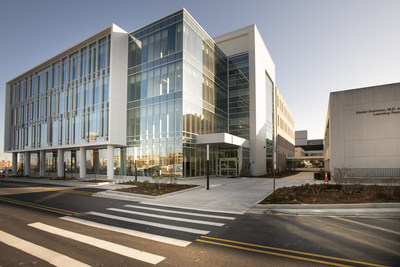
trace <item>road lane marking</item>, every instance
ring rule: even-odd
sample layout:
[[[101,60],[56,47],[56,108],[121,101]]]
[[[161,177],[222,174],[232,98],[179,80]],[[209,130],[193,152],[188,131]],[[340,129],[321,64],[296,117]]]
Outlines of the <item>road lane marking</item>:
[[[83,263],[74,259],[54,251],[48,249],[30,242],[4,232],[0,230],[0,242],[2,242],[9,246],[11,246],[25,252],[52,264],[56,266],[63,266],[67,267],[74,266],[81,266],[83,267],[90,266]]]
[[[192,233],[197,234],[205,235],[209,233],[209,231],[202,230],[184,227],[182,227],[170,225],[158,223],[146,221],[134,219],[118,216],[116,216],[108,214],[96,212],[90,211],[92,212],[87,212],[86,214],[98,216],[113,219],[118,220],[135,223],[140,224],[147,225],[155,227],[167,229],[179,231]]]
[[[66,193],[72,194],[85,195],[91,195],[95,194],[95,192],[91,192],[78,190],[71,190],[68,189],[64,190],[60,190]]]
[[[150,217],[164,219],[177,221],[184,222],[200,224],[215,226],[216,226],[220,227],[224,225],[224,223],[219,223],[207,221],[205,221],[190,219],[175,217],[160,215],[147,213],[139,212],[128,210],[119,209],[115,208],[107,208],[107,210],[116,211],[118,212],[132,214],[137,215]]]
[[[318,260],[314,259],[306,258],[298,256],[287,255],[285,254],[275,252],[271,252],[258,249],[255,249],[233,245],[215,242],[206,240],[196,239],[196,241],[221,246],[238,249],[267,254],[277,256],[294,259],[307,261],[334,266],[345,267],[351,267],[351,265],[347,265]]]
[[[142,206],[130,205],[125,205],[123,206],[128,207],[142,209],[161,212],[178,214],[195,216],[200,217],[214,218],[218,219],[233,220],[236,218],[234,217],[221,216],[204,214],[199,213],[185,212],[170,210],[161,209],[155,208],[146,207]]]
[[[164,260],[165,257],[153,254],[135,249],[103,240],[88,236],[65,230],[48,225],[37,222],[28,225],[37,229],[50,233],[64,237],[80,242],[105,250],[125,256],[134,259],[144,262],[152,264],[156,264]]]
[[[163,236],[147,233],[129,229],[103,224],[82,219],[74,217],[66,216],[64,217],[60,217],[60,219],[88,226],[106,230],[117,232],[133,236],[150,240],[164,243],[177,246],[184,247],[188,246],[191,242]]]
[[[375,229],[382,231],[388,232],[393,234],[400,235],[400,232],[395,231],[388,229],[376,226],[363,223],[347,219],[335,216],[330,216],[330,217],[335,219],[344,221],[360,225],[370,228]]]
[[[31,207],[39,209],[48,211],[65,215],[70,215],[79,214],[76,212],[70,211],[56,208],[48,206],[41,205],[39,204],[26,202],[18,200],[8,198],[0,197],[0,201],[8,202],[11,203],[24,206]]]
[[[11,185],[16,186],[24,190],[35,190],[51,192],[53,191],[56,192],[61,191],[65,193],[77,194],[86,195],[92,195],[96,193],[94,192],[85,191],[79,190],[74,190],[76,189],[80,189],[83,187],[75,187],[77,186],[71,187],[50,187],[32,186],[28,187],[23,185],[17,184],[11,184]],[[10,184],[6,184],[6,185],[10,185]],[[6,187],[9,188],[11,187]]]
[[[279,251],[286,252],[303,255],[316,257],[346,262],[360,264],[377,267],[386,267],[382,265],[353,260],[340,258],[331,256],[327,256],[318,254],[304,252],[286,249],[272,247],[242,242],[224,239],[205,236],[201,236],[201,238],[213,240],[213,241],[198,239],[195,241],[210,243],[223,246],[239,248],[240,249],[249,250],[268,254],[275,255],[274,252],[270,252],[263,250],[254,249],[250,249],[245,247],[235,246],[223,243],[215,242],[216,241],[231,243],[235,244],[248,246],[262,249],[266,249]],[[295,256],[290,255],[277,253],[279,257],[280,256],[293,258],[291,257],[299,257]],[[342,264],[337,265],[333,262],[327,262],[323,264],[327,264],[338,266],[349,266],[347,265],[340,265]],[[316,261],[313,259],[300,257],[302,260],[311,261]]]
[[[32,189],[35,189],[45,191],[50,191],[61,192],[59,191],[66,193],[75,194],[88,195],[92,195],[96,193],[92,192],[79,190],[75,190],[75,189],[79,189],[82,187],[32,187]]]
[[[212,210],[196,208],[192,208],[177,206],[166,205],[162,204],[146,202],[139,202],[142,204],[165,207],[176,208],[190,210],[202,211],[209,212],[221,213],[234,214],[243,215],[244,213],[242,212],[230,211]]]

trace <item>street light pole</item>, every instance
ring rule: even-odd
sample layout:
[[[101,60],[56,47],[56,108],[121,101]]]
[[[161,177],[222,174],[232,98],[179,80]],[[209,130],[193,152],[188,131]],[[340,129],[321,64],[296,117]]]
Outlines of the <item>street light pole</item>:
[[[275,177],[276,161],[276,148],[274,148],[273,159],[273,171],[272,169],[273,173],[273,200],[275,203],[275,188],[276,190],[275,181]]]
[[[137,182],[137,147],[134,147],[134,158],[135,174],[135,182]]]
[[[205,189],[209,190],[209,144],[207,144],[207,153],[206,151],[207,155],[207,188]]]

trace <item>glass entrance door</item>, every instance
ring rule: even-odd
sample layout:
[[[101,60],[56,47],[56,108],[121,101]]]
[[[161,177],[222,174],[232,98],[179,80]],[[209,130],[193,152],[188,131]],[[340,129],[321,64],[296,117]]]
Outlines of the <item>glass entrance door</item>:
[[[219,176],[228,176],[235,177],[239,174],[237,172],[238,170],[238,159],[236,158],[220,158],[219,161]]]

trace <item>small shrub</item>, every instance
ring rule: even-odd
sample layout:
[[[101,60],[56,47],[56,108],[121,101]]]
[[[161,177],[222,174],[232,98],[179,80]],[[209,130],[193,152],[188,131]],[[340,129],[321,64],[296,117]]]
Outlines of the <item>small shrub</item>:
[[[319,172],[314,173],[314,179],[319,180],[325,180],[325,174],[326,172],[328,176],[328,180],[331,180],[331,176],[330,172],[325,171],[325,170],[322,169],[318,171]]]
[[[341,195],[340,191],[333,191],[332,195],[334,200],[338,200],[339,199]]]
[[[364,186],[362,191],[361,192],[364,198],[371,199],[375,199],[377,196],[379,191],[379,187],[375,185],[371,186]]]
[[[321,186],[314,184],[311,188],[311,192],[315,195],[319,195],[321,192],[322,186]]]
[[[391,198],[389,199],[393,199],[395,195],[395,191],[393,187],[394,186],[387,185],[389,186],[384,186],[382,187],[382,191],[386,197]]]
[[[322,180],[322,178],[321,173],[317,172],[315,173],[314,174],[314,179],[318,180]]]

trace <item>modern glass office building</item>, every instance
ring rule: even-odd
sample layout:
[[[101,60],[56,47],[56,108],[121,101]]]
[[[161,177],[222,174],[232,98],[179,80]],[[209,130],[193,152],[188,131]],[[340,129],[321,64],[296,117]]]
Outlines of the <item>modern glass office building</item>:
[[[190,15],[183,9],[130,33],[113,25],[8,82],[6,91],[5,152],[13,152],[13,169],[17,172],[17,164],[25,175],[49,175],[86,177],[95,174],[112,178],[116,175],[127,176],[134,175],[135,163],[140,176],[166,176],[189,177],[206,175],[206,145],[210,146],[210,173],[218,175],[260,175],[273,169],[273,156],[275,135],[274,116],[275,67],[264,44],[258,48],[261,37],[254,25],[245,28],[247,47],[237,43],[234,32],[212,39]],[[257,60],[259,56],[264,57],[264,61]]]

